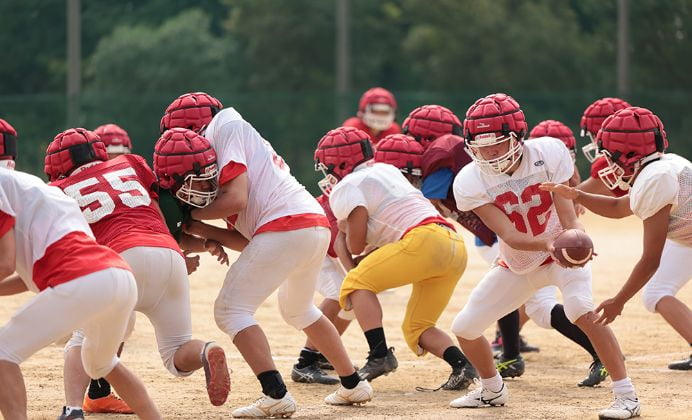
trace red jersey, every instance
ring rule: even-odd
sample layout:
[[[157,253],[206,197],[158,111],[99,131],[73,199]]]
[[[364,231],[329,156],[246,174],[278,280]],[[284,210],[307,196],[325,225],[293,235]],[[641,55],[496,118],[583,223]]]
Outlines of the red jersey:
[[[336,259],[337,255],[334,249],[334,245],[336,237],[339,231],[338,226],[338,221],[331,208],[329,204],[329,197],[323,194],[315,198],[323,209],[329,222],[331,234],[331,237],[328,251],[328,255]]]
[[[158,198],[156,179],[153,172],[142,157],[134,154],[127,154],[86,168],[73,174],[67,178],[56,181],[50,184],[60,188],[69,196],[77,201],[99,244],[105,245],[119,253],[131,248],[140,246],[168,248],[180,252],[179,246],[169,232],[156,204]]]
[[[394,134],[401,134],[401,128],[395,121],[388,129],[381,132],[377,135],[373,133],[371,128],[366,125],[361,119],[356,117],[353,117],[346,120],[342,125],[343,126],[354,127],[361,130],[365,132],[370,136],[372,141],[375,145],[383,138],[389,135]]]
[[[606,158],[603,156],[598,156],[594,161],[591,166],[590,172],[590,176],[595,179],[600,180],[598,172],[602,169],[606,168],[608,165]],[[611,190],[612,194],[616,197],[621,197],[628,194],[628,191],[623,190],[619,188],[615,188],[617,189]]]

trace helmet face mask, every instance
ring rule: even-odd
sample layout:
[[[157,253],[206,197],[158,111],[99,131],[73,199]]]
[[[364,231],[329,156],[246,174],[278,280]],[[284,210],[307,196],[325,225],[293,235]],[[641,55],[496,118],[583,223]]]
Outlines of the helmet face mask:
[[[629,190],[632,182],[634,178],[634,174],[627,176],[625,170],[613,160],[612,155],[606,150],[604,150],[599,153],[606,159],[607,165],[606,167],[598,171],[599,178],[610,190],[621,189],[625,191]]]
[[[365,125],[376,131],[384,131],[390,128],[395,119],[395,113],[393,108],[387,104],[380,104],[376,103],[374,104],[368,104],[362,113],[361,117]]]
[[[330,173],[330,169],[323,163],[317,162],[315,165],[315,171],[323,174],[324,178],[318,181],[318,185],[321,191],[327,196],[328,196],[339,181],[339,180],[334,174]]]
[[[590,142],[582,147],[582,151],[587,160],[591,163],[595,161],[600,155],[596,141],[594,135],[590,132],[586,132],[586,136],[589,138]]]
[[[495,176],[504,174],[510,170],[521,158],[523,154],[523,148],[522,143],[513,132],[506,136],[497,136],[493,133],[487,133],[478,135],[471,141],[466,142],[470,156],[484,173]],[[493,147],[498,147],[503,144],[507,144],[507,151],[496,157],[487,158],[484,154],[484,148]]]
[[[190,174],[186,175],[180,188],[175,193],[176,197],[182,201],[192,206],[199,208],[204,208],[213,202],[217,196],[218,192],[218,171],[216,163],[204,168],[204,172],[200,174]]]

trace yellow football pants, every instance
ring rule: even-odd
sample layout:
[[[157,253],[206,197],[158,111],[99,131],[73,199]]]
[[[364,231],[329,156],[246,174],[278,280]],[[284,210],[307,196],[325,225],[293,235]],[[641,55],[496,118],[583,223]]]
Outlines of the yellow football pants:
[[[462,236],[435,223],[414,228],[397,242],[388,244],[376,250],[361,261],[359,265],[348,273],[343,282],[340,293],[340,304],[342,308],[350,308],[349,295],[356,290],[367,290],[375,293],[409,284],[413,285],[402,327],[404,336],[410,349],[419,356],[425,353],[418,345],[421,334],[426,330],[434,326],[447,305],[458,282],[466,267],[467,255]]]

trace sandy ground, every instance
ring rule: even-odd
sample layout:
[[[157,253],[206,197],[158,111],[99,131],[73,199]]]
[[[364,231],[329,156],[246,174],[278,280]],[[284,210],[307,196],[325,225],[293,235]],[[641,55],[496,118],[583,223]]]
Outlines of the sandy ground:
[[[448,366],[431,355],[419,359],[407,349],[399,328],[409,291],[406,286],[382,296],[389,345],[395,346],[400,365],[398,371],[374,381],[375,399],[366,406],[338,408],[326,406],[321,400],[335,388],[330,386],[297,384],[290,382],[290,369],[304,341],[304,335],[285,325],[279,316],[275,295],[259,309],[257,316],[269,339],[277,364],[299,405],[299,410],[295,417],[306,418],[477,418],[597,418],[597,411],[611,402],[610,385],[593,389],[580,389],[575,384],[585,376],[590,360],[586,353],[554,331],[540,328],[530,322],[522,332],[532,344],[540,346],[541,352],[526,355],[527,369],[523,377],[508,381],[511,398],[507,406],[500,408],[459,410],[448,408],[449,401],[459,396],[458,392],[419,393],[414,390],[416,386],[436,386],[448,377]],[[213,303],[227,270],[205,255],[201,268],[191,276],[194,336],[199,338],[218,341],[226,350],[232,371],[232,391],[226,404],[221,407],[210,406],[204,387],[204,375],[199,372],[186,379],[172,378],[160,363],[152,328],[145,316],[139,315],[135,332],[125,348],[123,362],[140,376],[166,419],[211,419],[230,418],[231,408],[250,403],[260,395],[260,386],[228,337],[218,330],[213,319]],[[643,404],[643,416],[649,418],[692,418],[692,372],[669,371],[666,367],[669,361],[686,357],[691,349],[660,317],[644,310],[639,294],[625,307],[624,314],[612,325],[627,358],[629,371]],[[587,214],[583,220],[599,254],[593,264],[595,301],[598,303],[614,294],[625,280],[641,251],[641,227],[638,219],[607,220]],[[63,403],[61,347],[51,346],[37,353],[22,365],[28,392],[29,417],[33,419],[55,419]],[[488,268],[473,249],[473,243],[468,236],[469,265],[438,325],[448,331],[455,314],[463,307],[469,293]],[[352,326],[343,337],[354,363],[362,364],[367,352],[367,345],[357,324]],[[25,294],[18,297],[4,298],[0,311],[0,320],[5,321],[31,295]],[[678,297],[688,303],[692,303],[692,286],[682,290]],[[134,416],[92,415],[92,419],[122,419]],[[490,338],[494,332],[490,328],[485,334]]]

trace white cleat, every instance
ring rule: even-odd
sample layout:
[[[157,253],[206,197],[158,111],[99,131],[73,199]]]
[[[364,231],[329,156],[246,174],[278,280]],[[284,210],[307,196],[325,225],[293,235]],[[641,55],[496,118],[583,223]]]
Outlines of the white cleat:
[[[604,409],[599,412],[599,419],[627,419],[639,416],[641,411],[641,405],[637,397],[633,393],[628,395],[622,395],[616,396],[614,401],[608,408]]]
[[[481,386],[471,391],[464,396],[456,399],[450,402],[450,406],[454,408],[476,408],[492,406],[504,406],[507,402],[509,397],[509,393],[504,383],[498,392],[494,392]],[[480,382],[476,380],[475,382]]]
[[[361,380],[355,388],[351,389],[348,389],[342,386],[336,391],[325,398],[325,403],[331,405],[359,405],[364,404],[372,399],[374,394],[371,385],[365,380]]]
[[[275,399],[265,395],[258,399],[251,405],[235,409],[232,413],[232,418],[289,418],[296,412],[297,406],[291,394],[287,392],[283,398],[279,399]]]

